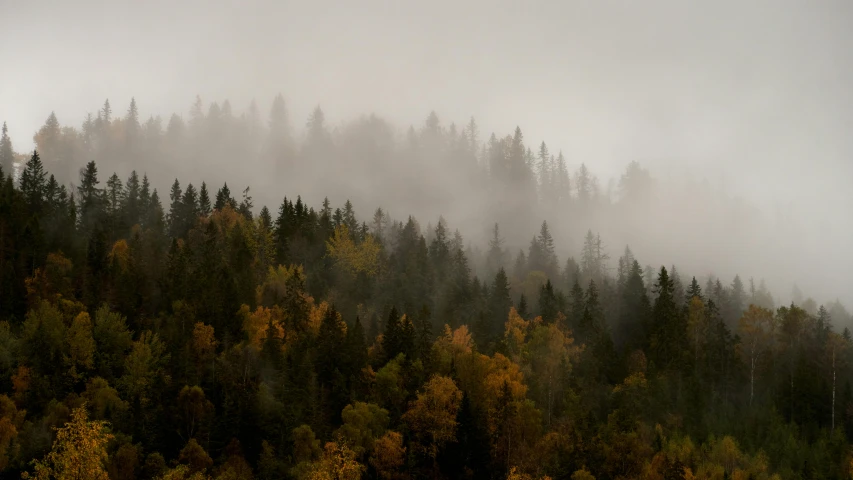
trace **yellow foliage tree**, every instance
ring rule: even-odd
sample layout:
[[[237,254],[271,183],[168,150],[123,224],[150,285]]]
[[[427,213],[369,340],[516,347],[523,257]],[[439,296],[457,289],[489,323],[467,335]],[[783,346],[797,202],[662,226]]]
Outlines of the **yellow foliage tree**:
[[[276,338],[283,340],[285,339],[285,333],[283,315],[281,308],[277,306],[270,308],[259,306],[253,313],[250,309],[248,305],[243,305],[237,314],[243,318],[243,330],[247,333],[249,344],[258,349],[260,349],[264,340],[271,334]]]
[[[536,480],[536,477],[530,475],[519,471],[517,467],[511,467],[506,480]],[[538,477],[538,480],[551,480],[551,477],[548,476]],[[574,476],[571,478],[574,480]]]
[[[440,366],[440,371],[449,373],[451,364],[458,361],[460,356],[471,353],[473,348],[473,341],[467,326],[463,325],[453,331],[449,325],[445,325],[443,334],[435,342],[433,348],[437,362]]]
[[[524,348],[525,340],[530,322],[522,318],[517,312],[516,308],[511,306],[505,326],[504,340],[506,344],[507,351],[511,357],[517,361],[522,357]]]
[[[56,479],[61,480],[109,480],[106,464],[108,458],[107,444],[114,437],[109,432],[108,422],[88,420],[85,404],[72,411],[71,421],[61,428],[57,429],[56,437],[51,450],[44,459],[34,462],[34,471],[31,476],[27,471],[21,477],[27,479],[32,478],[40,480]]]
[[[424,454],[432,459],[436,458],[441,448],[447,443],[455,440],[457,423],[456,416],[462,400],[462,393],[451,378],[440,376],[433,376],[425,385],[422,392],[417,393],[417,399],[412,402],[409,409],[402,417],[403,422],[408,426],[413,438],[412,448],[417,452]]]
[[[358,244],[355,243],[346,225],[339,225],[335,230],[333,236],[326,243],[328,256],[333,259],[338,267],[349,274],[356,274],[363,273],[369,276],[375,275],[377,271],[380,246],[371,235],[367,235],[365,239]]]
[[[390,480],[401,479],[407,477],[399,471],[405,463],[406,448],[403,444],[403,439],[401,434],[394,431],[387,431],[384,435],[375,441],[374,446],[373,453],[370,459],[370,463],[376,471],[379,477],[385,480]]]
[[[7,395],[0,395],[0,473],[7,468],[11,459],[15,457],[20,447],[16,442],[19,431],[23,424],[26,411],[19,411],[13,401]]]
[[[95,347],[95,342],[92,335],[92,323],[88,313],[84,312],[77,315],[72,322],[67,334],[68,350],[64,359],[69,368],[69,374],[73,380],[78,380],[81,376],[81,370],[87,370],[93,367]]]
[[[115,242],[108,256],[111,268],[114,268],[123,273],[127,272],[131,255],[129,247],[126,240],[121,239]]]
[[[313,463],[305,476],[306,480],[360,480],[365,469],[356,459],[356,453],[345,444],[334,442],[328,442],[325,446],[323,454],[319,461]]]

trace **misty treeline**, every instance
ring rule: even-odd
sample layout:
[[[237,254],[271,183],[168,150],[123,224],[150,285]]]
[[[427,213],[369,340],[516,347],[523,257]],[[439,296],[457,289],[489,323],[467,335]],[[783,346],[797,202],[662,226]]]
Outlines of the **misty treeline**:
[[[532,239],[521,252],[507,251],[499,224],[479,255],[444,218],[428,228],[412,217],[399,221],[378,208],[372,217],[359,218],[353,203],[308,205],[299,197],[286,196],[275,211],[256,207],[250,191],[234,192],[226,185],[174,181],[162,195],[145,174],[106,175],[90,160],[69,190],[34,151],[15,180],[7,173],[0,192],[0,470],[4,477],[145,479],[570,478],[574,479],[695,478],[850,478],[853,455],[847,435],[853,431],[853,404],[850,331],[835,327],[849,315],[838,302],[809,311],[795,304],[777,308],[767,290],[751,281],[682,279],[675,267],[644,268],[629,248],[609,252],[601,236],[589,231],[575,255],[561,260],[547,222],[519,235]]]
[[[197,96],[186,113],[142,118],[136,100],[118,105],[106,101],[81,117],[62,119],[51,113],[32,139],[45,165],[60,184],[75,190],[79,169],[93,159],[104,172],[116,172],[123,181],[132,171],[147,172],[151,186],[164,193],[177,177],[185,183],[221,185],[226,181],[238,200],[247,186],[258,204],[277,205],[286,192],[314,205],[319,205],[326,196],[336,206],[350,199],[364,218],[381,206],[400,219],[410,215],[433,222],[441,214],[476,245],[484,245],[495,222],[500,224],[513,255],[526,246],[542,221],[547,220],[563,257],[580,250],[586,230],[598,231],[613,247],[629,244],[652,263],[675,264],[706,280],[708,273],[729,278],[748,269],[759,280],[767,277],[770,292],[787,296],[798,265],[784,268],[803,254],[792,221],[777,222],[761,214],[757,208],[702,181],[656,177],[639,163],[625,160],[626,167],[619,179],[600,180],[585,159],[523,135],[522,129],[496,134],[481,132],[474,118],[449,125],[431,112],[420,125],[400,129],[375,114],[330,124],[319,106],[305,119],[293,119],[281,94],[269,104],[233,107],[229,101],[204,101]],[[30,152],[17,155],[20,167],[29,159]],[[1,163],[8,173],[12,148]],[[823,293],[808,281],[808,295]],[[3,145],[25,144],[14,136]],[[836,297],[824,291],[820,301]],[[778,261],[781,255],[791,260],[784,263]]]

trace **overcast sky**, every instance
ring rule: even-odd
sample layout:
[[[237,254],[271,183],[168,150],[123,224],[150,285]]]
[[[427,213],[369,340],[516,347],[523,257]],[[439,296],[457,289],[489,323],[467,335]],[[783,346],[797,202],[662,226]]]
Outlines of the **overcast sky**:
[[[639,160],[660,177],[688,172],[716,183],[727,178],[728,189],[781,214],[794,216],[808,230],[824,229],[828,238],[820,255],[832,254],[847,272],[853,272],[853,213],[853,4],[850,0],[650,1],[337,1],[68,1],[3,0],[0,9],[0,120],[7,121],[18,151],[32,146],[32,135],[53,109],[63,124],[79,125],[86,112],[93,112],[109,97],[115,113],[123,113],[135,95],[143,117],[187,110],[197,93],[206,101],[229,99],[238,112],[254,97],[265,112],[275,93],[284,93],[295,125],[301,127],[313,106],[320,103],[333,123],[372,111],[398,124],[421,123],[431,109],[446,123],[476,117],[485,136],[493,130],[503,135],[520,125],[530,145],[545,140],[552,151],[562,149],[574,166],[583,161],[602,176],[616,175],[632,160]]]

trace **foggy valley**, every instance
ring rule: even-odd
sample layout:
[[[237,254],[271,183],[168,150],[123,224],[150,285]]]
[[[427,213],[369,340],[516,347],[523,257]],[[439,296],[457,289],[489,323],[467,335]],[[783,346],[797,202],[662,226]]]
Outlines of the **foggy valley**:
[[[71,445],[91,435],[90,478],[514,478],[852,478],[853,460],[847,431],[853,431],[852,309],[853,175],[853,6],[845,1],[653,2],[304,2],[111,2],[23,2],[0,7],[0,123],[0,450],[0,470],[28,478],[70,478]]]

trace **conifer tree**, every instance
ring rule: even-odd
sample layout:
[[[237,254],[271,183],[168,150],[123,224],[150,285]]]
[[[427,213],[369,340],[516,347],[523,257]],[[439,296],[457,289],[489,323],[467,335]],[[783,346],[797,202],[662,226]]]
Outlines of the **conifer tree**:
[[[141,188],[139,178],[137,172],[133,169],[125,185],[125,190],[123,194],[124,203],[122,207],[124,214],[124,221],[127,226],[132,226],[140,223],[141,201],[140,202]]]
[[[519,298],[518,304],[516,308],[517,312],[521,318],[525,318],[529,315],[529,308],[527,302],[526,297],[523,292]]]
[[[13,172],[13,168],[14,154],[11,140],[8,134],[8,128],[5,121],[0,132],[0,178],[2,178],[6,175],[11,175]]]
[[[212,212],[212,208],[208,190],[204,181],[202,184],[199,193],[199,214],[204,217],[208,217]]]
[[[99,181],[97,174],[97,168],[94,161],[90,161],[81,173],[80,184],[78,187],[78,195],[80,226],[83,232],[88,235],[96,225],[96,223],[104,217],[105,213],[105,204],[103,191],[98,188]]]
[[[21,192],[31,212],[37,215],[41,213],[45,203],[46,183],[46,173],[40,158],[38,152],[34,151],[32,156],[27,162],[21,175],[20,186]]]
[[[702,294],[702,290],[695,276],[694,276],[689,287],[688,287],[686,295],[685,300],[688,305],[692,298],[697,297],[701,300],[705,300]]]
[[[182,232],[182,228],[184,224],[184,214],[182,191],[178,179],[176,178],[173,183],[170,192],[169,228],[169,234],[174,238],[178,238]]]
[[[652,333],[650,342],[651,355],[659,369],[673,369],[683,366],[685,348],[688,344],[686,326],[686,321],[681,309],[677,307],[674,295],[674,285],[665,267],[661,267],[655,289],[657,295],[652,312]]]
[[[510,297],[510,291],[509,282],[503,267],[496,273],[492,287],[489,302],[489,341],[496,340],[502,333],[512,301]]]
[[[194,186],[190,182],[187,186],[181,199],[181,202],[179,220],[182,224],[180,232],[180,236],[185,235],[194,225],[199,215],[198,194]]]
[[[392,307],[389,314],[385,327],[382,340],[382,349],[386,363],[391,360],[402,351],[403,337],[403,328],[400,321],[400,316],[396,307]]]
[[[220,210],[224,209],[226,205],[230,205],[232,208],[236,208],[236,202],[232,196],[226,182],[218,191],[216,195],[214,207],[215,210]]]
[[[545,323],[551,323],[556,320],[558,311],[558,305],[556,295],[554,291],[553,286],[550,280],[546,280],[546,283],[540,288],[539,303],[538,302],[539,313]]]
[[[132,98],[125,120],[125,133],[127,145],[130,149],[138,148],[137,143],[139,139],[141,131],[141,126],[139,122],[139,114],[135,98]]]

